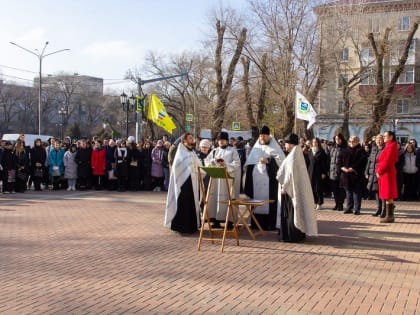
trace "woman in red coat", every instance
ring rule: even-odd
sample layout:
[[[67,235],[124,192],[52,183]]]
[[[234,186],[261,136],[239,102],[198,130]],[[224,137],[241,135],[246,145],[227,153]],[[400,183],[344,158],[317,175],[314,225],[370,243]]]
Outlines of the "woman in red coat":
[[[102,189],[104,180],[106,161],[106,152],[105,148],[102,147],[102,145],[101,141],[97,140],[95,143],[94,149],[92,151],[91,160],[92,174],[94,178],[94,185],[96,190]]]
[[[381,214],[380,222],[385,222],[390,223],[394,222],[394,199],[398,198],[397,179],[397,174],[395,164],[397,164],[399,153],[394,131],[386,131],[384,137],[385,147],[377,160],[376,172],[378,180],[379,192],[379,198],[385,200],[386,200],[386,206],[385,213]]]

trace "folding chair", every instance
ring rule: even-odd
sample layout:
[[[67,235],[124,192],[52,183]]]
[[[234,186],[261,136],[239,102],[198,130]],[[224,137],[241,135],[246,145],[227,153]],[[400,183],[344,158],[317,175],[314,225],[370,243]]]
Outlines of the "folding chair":
[[[223,253],[226,236],[233,236],[236,240],[238,247],[239,245],[239,239],[238,234],[236,210],[232,202],[233,191],[235,186],[235,178],[230,177],[225,167],[198,167],[198,174],[203,206],[203,212],[201,220],[200,236],[198,242],[198,250],[200,250],[202,240],[209,240],[213,243],[216,241],[222,241],[221,250]],[[227,188],[228,200],[223,201],[227,203],[227,210],[224,227],[223,231],[212,229],[208,212],[209,202],[211,190],[215,180],[224,178]],[[205,172],[210,178],[206,194],[202,172]],[[203,238],[205,228],[206,226],[211,238]],[[228,232],[228,227],[229,217],[233,223],[233,229]],[[215,238],[215,236],[219,235],[222,234],[222,238]]]

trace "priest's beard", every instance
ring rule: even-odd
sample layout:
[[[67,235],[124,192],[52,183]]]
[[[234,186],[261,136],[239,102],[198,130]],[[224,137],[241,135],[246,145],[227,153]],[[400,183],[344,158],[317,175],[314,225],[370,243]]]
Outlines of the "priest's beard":
[[[193,144],[186,144],[185,147],[190,151],[194,150],[193,149]]]
[[[222,149],[226,149],[228,145],[224,145],[219,147]]]
[[[259,141],[261,145],[269,145],[270,141],[271,140],[266,141],[266,142],[262,140]]]

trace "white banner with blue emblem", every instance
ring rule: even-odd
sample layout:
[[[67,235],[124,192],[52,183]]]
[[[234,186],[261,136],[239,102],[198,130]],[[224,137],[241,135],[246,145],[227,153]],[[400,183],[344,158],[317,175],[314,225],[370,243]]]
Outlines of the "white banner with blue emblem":
[[[309,122],[307,126],[307,129],[311,129],[309,128],[316,122],[316,118],[317,114],[310,103],[300,92],[296,91],[296,101],[295,114],[297,119],[305,120]]]

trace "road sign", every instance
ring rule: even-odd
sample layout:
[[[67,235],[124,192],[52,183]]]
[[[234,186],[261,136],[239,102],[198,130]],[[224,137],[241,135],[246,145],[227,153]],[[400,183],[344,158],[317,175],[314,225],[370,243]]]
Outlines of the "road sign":
[[[186,121],[188,122],[192,122],[193,120],[193,114],[188,114],[190,113],[186,114]]]
[[[236,131],[241,130],[240,126],[240,122],[232,122],[232,126],[231,129]]]

